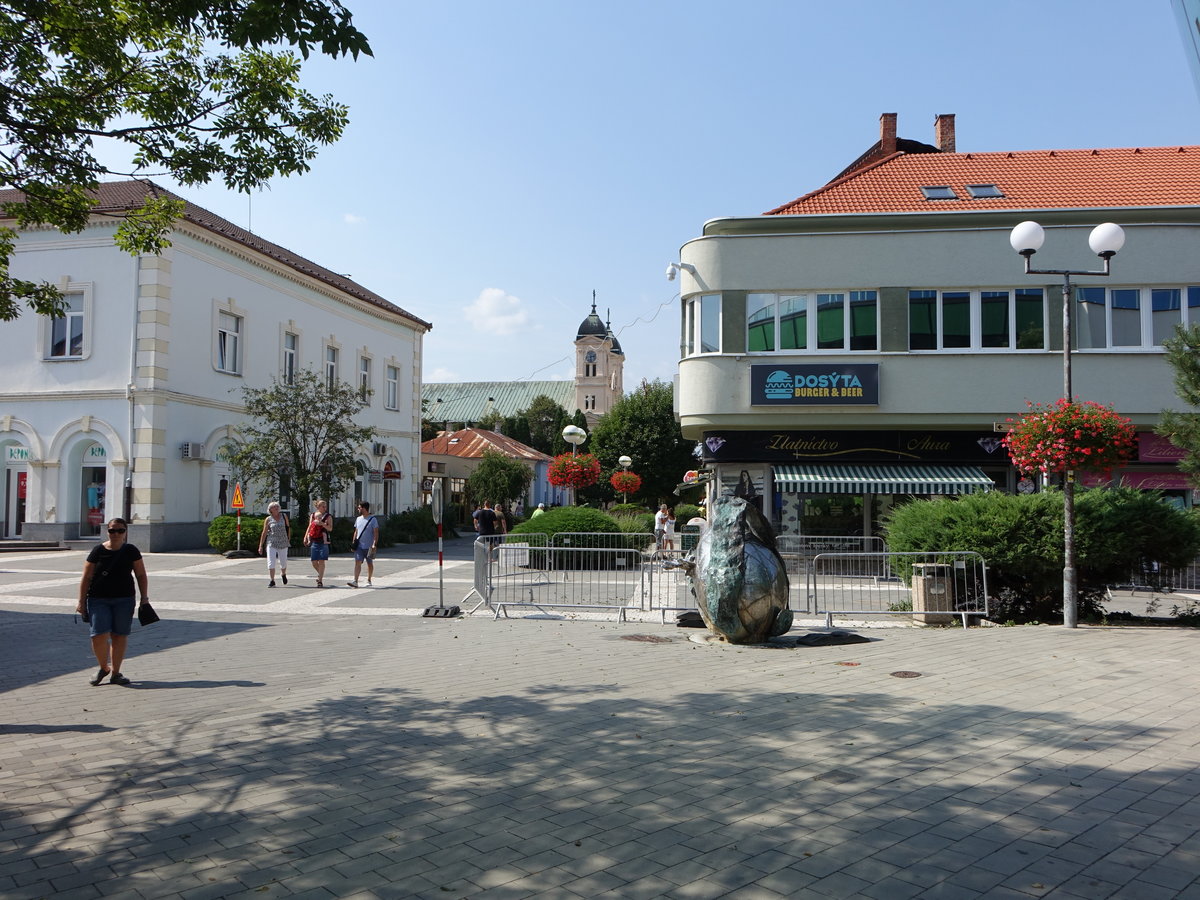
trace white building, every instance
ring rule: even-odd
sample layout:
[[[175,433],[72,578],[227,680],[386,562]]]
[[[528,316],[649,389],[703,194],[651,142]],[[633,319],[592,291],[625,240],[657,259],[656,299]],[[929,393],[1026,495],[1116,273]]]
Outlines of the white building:
[[[360,475],[353,494],[334,499],[334,514],[349,515],[358,496],[383,513],[403,511],[419,503],[421,337],[432,326],[369,290],[189,203],[170,236],[172,246],[159,255],[130,256],[113,245],[114,213],[139,206],[146,193],[169,194],[148,181],[103,184],[93,222],[78,235],[40,228],[21,232],[11,264],[13,277],[58,284],[71,307],[65,319],[51,319],[26,312],[17,320],[0,326],[0,381],[4,385],[0,419],[0,459],[4,464],[0,529],[2,538],[64,541],[95,538],[108,518],[124,516],[131,521],[131,541],[147,551],[205,546],[208,523],[232,503],[234,488],[220,452],[243,422],[242,387],[262,387],[304,368],[372,390],[357,421],[375,430],[375,441],[358,449]],[[264,510],[266,498],[246,497],[246,512]],[[18,199],[13,192],[0,192],[0,202]]]

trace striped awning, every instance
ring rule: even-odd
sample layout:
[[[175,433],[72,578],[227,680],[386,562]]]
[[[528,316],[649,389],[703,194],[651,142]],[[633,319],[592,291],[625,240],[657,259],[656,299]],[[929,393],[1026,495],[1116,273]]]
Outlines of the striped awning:
[[[840,464],[836,465],[807,464],[803,465],[775,465],[774,476],[777,488],[784,492],[850,494],[922,494],[951,495],[990,490],[994,487],[993,481],[979,467],[969,466]]]

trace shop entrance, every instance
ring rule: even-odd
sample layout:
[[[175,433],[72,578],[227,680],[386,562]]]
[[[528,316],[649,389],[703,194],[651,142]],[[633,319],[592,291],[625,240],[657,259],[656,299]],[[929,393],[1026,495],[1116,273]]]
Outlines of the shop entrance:
[[[100,466],[85,465],[82,470],[81,508],[79,526],[79,534],[81,538],[95,537],[100,535],[105,521],[104,517],[106,490],[106,467]]]
[[[7,540],[21,537],[25,519],[27,490],[27,471],[23,468],[10,467],[5,468],[4,536]]]

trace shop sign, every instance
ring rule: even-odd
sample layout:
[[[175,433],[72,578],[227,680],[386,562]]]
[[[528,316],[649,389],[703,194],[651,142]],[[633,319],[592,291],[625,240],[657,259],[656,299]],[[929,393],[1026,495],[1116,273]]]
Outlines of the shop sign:
[[[19,446],[9,445],[6,449],[6,458],[8,462],[25,462],[29,460],[29,452],[28,448]]]
[[[831,364],[827,365],[806,364],[802,365],[751,365],[751,405],[877,405],[879,401],[879,364]]]
[[[88,447],[85,453],[85,459],[90,460],[106,460],[106,449],[101,445],[95,443]]]
[[[1148,463],[1174,463],[1184,458],[1186,454],[1185,450],[1174,445],[1166,438],[1152,432],[1139,432],[1137,436],[1138,448],[1138,461]]]
[[[1010,465],[1009,457],[1002,444],[1002,436],[990,431],[765,431],[705,432],[701,444],[701,457],[704,462],[826,462],[929,462]]]
[[[1181,472],[1127,472],[1118,474],[1111,480],[1098,473],[1084,473],[1081,480],[1085,486],[1092,487],[1111,484],[1143,490],[1190,490],[1192,486],[1187,476]]]

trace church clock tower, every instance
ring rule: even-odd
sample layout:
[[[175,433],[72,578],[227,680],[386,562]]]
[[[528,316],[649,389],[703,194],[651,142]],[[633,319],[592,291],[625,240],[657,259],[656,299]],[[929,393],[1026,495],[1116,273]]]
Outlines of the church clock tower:
[[[623,374],[624,354],[609,324],[601,321],[596,310],[594,291],[591,313],[580,324],[575,341],[576,354],[575,391],[576,408],[583,411],[590,429],[623,395]]]

